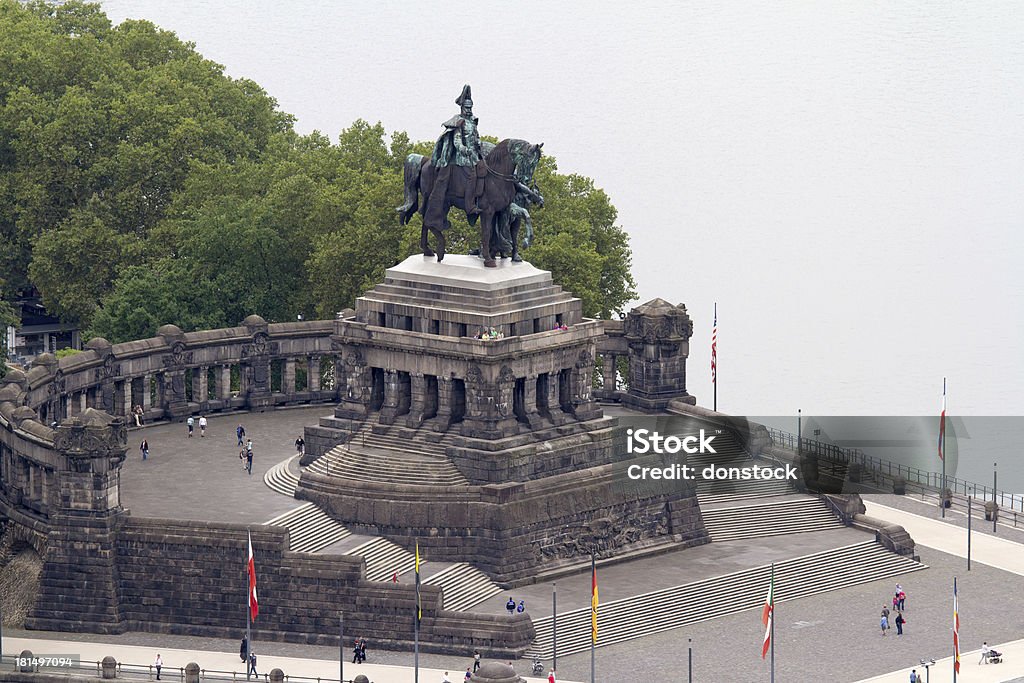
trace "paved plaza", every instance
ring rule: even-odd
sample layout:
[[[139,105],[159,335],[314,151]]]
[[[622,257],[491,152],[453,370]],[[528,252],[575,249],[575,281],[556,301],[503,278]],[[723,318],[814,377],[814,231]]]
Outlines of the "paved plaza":
[[[1023,546],[1007,537],[1024,540],[1024,531],[1000,530],[995,539],[981,532],[974,538],[972,571],[965,571],[966,535],[954,515],[947,524],[937,520],[938,509],[907,497],[883,496],[869,499],[869,514],[903,524],[918,543],[920,558],[929,568],[901,578],[908,595],[906,634],[881,636],[877,621],[882,604],[890,600],[895,580],[877,581],[777,605],[776,640],[777,681],[905,681],[920,658],[937,659],[931,680],[943,682],[943,658],[951,654],[952,582],[958,576],[963,664],[960,682],[1008,680],[1024,675],[1024,645],[1017,641],[1024,635]],[[319,407],[211,417],[206,438],[187,438],[184,423],[161,424],[130,432],[129,457],[122,474],[122,500],[134,515],[257,524],[299,504],[265,487],[262,474],[294,453],[293,440],[330,407]],[[686,680],[688,649],[692,646],[694,681],[767,681],[769,667],[759,658],[763,629],[756,609],[596,650],[599,680]],[[844,529],[720,544],[609,566],[599,572],[602,602],[803,554],[871,537],[853,530]],[[4,650],[12,653],[11,636],[108,643],[118,647],[142,647],[128,652],[149,664],[157,649],[213,652],[204,668],[237,665],[237,642],[133,632],[116,637],[6,632]],[[293,658],[279,664],[288,674],[316,670],[318,676],[337,677],[337,649],[281,643],[258,643],[267,671],[272,657]],[[589,572],[558,578],[559,611],[589,605]],[[525,599],[530,613],[540,618],[551,613],[549,582],[509,591],[517,600]],[[462,676],[469,657],[422,654],[420,663],[431,670],[421,681],[439,680],[443,670]],[[558,659],[560,681],[589,681],[590,654],[584,653]],[[234,429],[241,421],[253,439],[257,458],[251,478],[240,467]],[[371,642],[369,665],[406,668],[412,664],[412,653],[375,651]],[[979,667],[977,651],[984,640],[1007,653],[1006,664]],[[409,669],[380,668],[370,678],[378,683],[413,680]],[[475,608],[501,610],[508,595],[502,594]],[[143,436],[150,441],[151,458],[142,463],[137,447]],[[528,661],[515,664],[519,672],[528,672]],[[346,678],[357,672],[346,666]]]

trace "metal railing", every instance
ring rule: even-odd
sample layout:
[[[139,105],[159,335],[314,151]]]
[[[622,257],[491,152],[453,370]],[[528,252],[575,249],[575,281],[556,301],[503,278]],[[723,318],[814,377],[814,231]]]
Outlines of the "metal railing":
[[[82,659],[69,666],[34,665],[33,672],[68,673],[102,678],[103,662]],[[199,680],[243,682],[247,681],[269,683],[269,673],[263,673],[249,677],[244,673],[236,671],[228,671],[199,668]],[[133,664],[119,661],[116,665],[117,678],[156,680],[156,670],[154,665]],[[299,683],[353,683],[353,679],[338,679],[322,677],[296,676],[285,673],[283,681]],[[178,681],[185,681],[185,667],[174,667],[163,665],[161,669],[161,680]],[[20,655],[4,654],[0,658],[0,670],[18,669],[17,659]]]
[[[831,462],[845,464],[860,464],[867,473],[872,473],[893,479],[901,478],[912,484],[937,491],[942,488],[942,473],[925,470],[871,456],[856,448],[844,448],[804,437],[800,439],[798,448],[797,437],[793,434],[772,428],[769,432],[774,444],[791,450],[812,453]],[[1001,509],[1024,511],[1024,496],[994,489],[989,486],[947,475],[945,479],[947,488],[955,495],[972,496],[980,502],[995,500]]]

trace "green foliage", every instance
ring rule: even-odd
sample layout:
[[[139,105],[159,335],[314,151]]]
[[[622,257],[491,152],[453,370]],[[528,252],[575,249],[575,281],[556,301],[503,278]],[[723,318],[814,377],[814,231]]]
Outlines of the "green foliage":
[[[17,327],[20,323],[20,317],[18,312],[13,305],[4,299],[4,281],[0,278],[0,378],[4,377],[7,372],[7,368],[6,361],[8,357],[9,350],[7,347],[7,326]]]
[[[36,285],[49,309],[70,320],[87,321],[100,297],[108,293],[113,274],[131,262],[132,249],[113,248],[113,234],[144,239],[165,214],[174,194],[181,188],[194,163],[229,162],[258,156],[273,134],[289,128],[291,118],[275,110],[275,102],[252,82],[225,77],[222,67],[200,57],[191,45],[145,21],[127,21],[114,28],[97,5],[69,2],[59,6],[40,1],[24,5],[13,0],[0,0],[0,237],[10,247],[0,254],[0,271],[7,273],[15,290]],[[103,236],[102,264],[103,274],[91,274],[89,267],[67,270],[69,253],[82,241],[72,239],[81,227]]]
[[[68,347],[68,348],[59,349],[55,351],[55,356],[58,360],[76,354],[81,353],[81,350]]]
[[[233,325],[254,312],[273,322],[335,315],[382,278],[385,269],[419,250],[420,218],[400,227],[394,208],[402,202],[403,162],[410,151],[429,155],[434,141],[411,142],[405,132],[386,136],[383,126],[357,120],[333,143],[320,133],[298,136],[273,100],[253,82],[225,77],[222,67],[197,55],[193,45],[144,21],[127,21],[113,28],[97,4],[0,1],[0,245],[0,270],[10,280],[0,293],[38,288],[48,309],[113,342],[150,337],[161,324],[173,323],[185,330]],[[607,196],[587,177],[559,174],[553,158],[543,158],[536,179],[548,205],[533,209],[536,245],[522,254],[583,300],[585,315],[609,317],[635,296],[628,239]],[[461,254],[479,245],[479,231],[453,210],[447,251]]]

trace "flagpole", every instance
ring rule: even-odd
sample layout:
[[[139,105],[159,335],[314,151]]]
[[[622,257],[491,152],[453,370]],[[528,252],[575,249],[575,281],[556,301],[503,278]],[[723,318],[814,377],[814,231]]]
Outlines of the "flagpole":
[[[592,625],[591,652],[591,683],[596,683],[596,669],[595,660],[596,638],[596,631],[593,627],[593,622]],[[596,621],[596,608],[594,594],[594,585],[596,585],[596,571],[595,556],[592,549],[591,554],[592,582],[592,621]]]
[[[717,325],[717,301],[714,304],[714,315],[712,347],[712,369],[713,391],[713,410],[717,413]]]
[[[774,652],[775,648],[774,627],[775,618],[774,611],[774,604],[775,600],[774,589],[774,563],[771,564],[771,605],[770,638],[770,646],[771,650],[770,661],[770,682],[774,683],[775,665],[775,659]]]
[[[557,585],[553,582],[552,589],[552,601],[553,619],[552,623],[553,643],[553,649],[552,670],[557,671]]]
[[[420,581],[418,539],[416,545],[415,568],[415,580],[416,602],[415,620],[414,643],[414,683],[418,683],[419,663],[419,633],[421,614]]]
[[[954,628],[953,647],[954,651],[953,656],[953,683],[956,683],[959,666],[958,626],[957,584],[957,580],[954,576]]]
[[[343,675],[345,657],[344,648],[343,612],[340,609],[338,613],[339,619],[339,683],[343,683],[344,679],[344,673]]]
[[[251,532],[249,532],[248,539],[248,547],[246,563],[246,578],[245,582],[247,587],[245,606],[247,620],[246,631],[246,640],[245,659],[246,677],[248,681],[251,677],[250,654],[252,650],[251,629],[251,596],[252,592],[251,579],[251,575],[249,571],[249,554],[252,550],[251,541]]]
[[[941,517],[945,519],[946,499],[945,501],[946,481],[946,477],[945,448],[944,449],[945,441],[944,426],[946,406],[946,379],[944,376],[943,383],[943,404],[940,425],[939,448],[939,453],[942,464],[942,486],[940,494],[940,501]]]

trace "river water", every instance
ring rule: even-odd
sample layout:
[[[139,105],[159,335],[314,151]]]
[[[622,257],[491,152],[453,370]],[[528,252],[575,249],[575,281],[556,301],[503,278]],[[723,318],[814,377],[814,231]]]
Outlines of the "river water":
[[[656,296],[687,304],[695,329],[690,351],[689,391],[710,408],[709,352],[713,304],[718,301],[719,409],[736,414],[805,415],[938,415],[944,376],[948,381],[950,415],[1024,415],[1024,289],[1020,275],[1024,244],[1024,11],[1015,3],[743,2],[478,2],[466,4],[240,0],[106,0],[102,5],[114,21],[143,17],[175,32],[235,76],[255,79],[296,116],[302,133],[317,129],[332,136],[360,117],[421,139],[435,139],[464,83],[470,83],[482,133],[542,142],[564,171],[588,175],[609,194],[632,241],[634,271],[642,301]],[[1015,461],[1020,441],[983,448],[977,462]],[[961,444],[961,462],[974,456]]]

